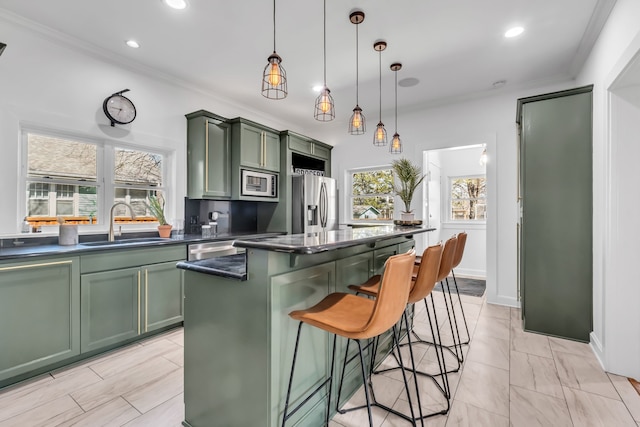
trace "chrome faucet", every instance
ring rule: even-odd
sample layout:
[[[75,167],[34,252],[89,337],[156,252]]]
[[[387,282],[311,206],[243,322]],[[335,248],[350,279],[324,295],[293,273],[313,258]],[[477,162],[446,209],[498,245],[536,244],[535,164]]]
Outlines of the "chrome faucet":
[[[132,206],[124,202],[118,202],[114,203],[110,210],[109,230],[108,237],[108,241],[113,241],[115,240],[114,235],[114,208],[119,205],[123,205],[129,208],[131,215],[132,219],[135,219],[136,217],[133,209]]]

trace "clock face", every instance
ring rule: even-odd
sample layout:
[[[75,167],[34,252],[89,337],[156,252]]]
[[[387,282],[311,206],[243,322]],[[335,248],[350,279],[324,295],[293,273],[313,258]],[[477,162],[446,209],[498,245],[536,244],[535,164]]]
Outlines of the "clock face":
[[[132,123],[136,116],[136,109],[132,102],[127,98],[121,95],[112,95],[105,100],[103,107],[105,113],[111,121],[113,127],[113,123],[124,124]]]

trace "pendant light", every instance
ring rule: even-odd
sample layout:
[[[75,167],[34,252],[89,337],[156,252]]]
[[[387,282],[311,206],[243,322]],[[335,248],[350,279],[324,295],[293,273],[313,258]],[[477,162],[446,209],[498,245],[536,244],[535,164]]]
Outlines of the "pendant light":
[[[315,102],[314,118],[319,121],[332,121],[335,117],[334,101],[326,84],[326,0],[324,0],[323,19],[323,26],[324,48],[323,53],[324,75],[323,87]]]
[[[273,30],[274,48],[273,52],[268,58],[268,63],[263,71],[262,86],[262,95],[269,99],[279,100],[280,99],[284,99],[287,95],[287,83],[286,72],[281,65],[282,59],[276,52],[276,2],[274,0],[273,5]]]
[[[379,122],[376,128],[373,138],[373,146],[385,146],[387,143],[387,133],[384,125],[381,120],[381,56],[381,52],[386,49],[387,45],[386,41],[378,41],[374,43],[374,48],[379,54],[379,88],[380,92],[379,107]]]
[[[394,70],[395,78],[395,132],[392,140],[390,144],[390,153],[394,154],[398,154],[402,153],[402,143],[399,135],[397,131],[397,86],[398,88],[397,79],[397,71],[402,68],[402,63],[393,63],[390,67],[393,72]]]
[[[349,133],[353,135],[360,135],[365,133],[366,129],[365,117],[362,112],[362,110],[359,106],[359,66],[358,55],[359,51],[358,28],[359,24],[364,21],[365,16],[364,12],[358,10],[351,13],[349,18],[352,23],[356,25],[356,104],[349,122]]]

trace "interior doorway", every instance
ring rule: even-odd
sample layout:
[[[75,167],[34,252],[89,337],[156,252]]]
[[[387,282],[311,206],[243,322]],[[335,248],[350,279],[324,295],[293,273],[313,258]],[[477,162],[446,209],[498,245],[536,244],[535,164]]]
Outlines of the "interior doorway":
[[[428,226],[437,230],[427,233],[426,245],[432,245],[445,240],[451,236],[464,231],[468,234],[464,255],[460,264],[456,269],[456,274],[468,277],[486,279],[487,274],[486,239],[487,198],[486,171],[486,146],[482,144],[474,144],[443,149],[423,151],[423,170],[426,175],[423,187],[423,209],[422,216]]]

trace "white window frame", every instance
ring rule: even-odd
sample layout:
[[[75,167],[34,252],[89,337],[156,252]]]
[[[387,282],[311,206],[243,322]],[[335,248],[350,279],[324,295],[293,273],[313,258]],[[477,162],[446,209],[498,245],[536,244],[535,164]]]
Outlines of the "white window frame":
[[[475,219],[471,220],[467,219],[462,220],[453,218],[452,213],[452,202],[453,204],[452,190],[453,180],[460,179],[485,178],[485,197],[476,199],[477,200],[484,199],[484,205],[487,206],[487,198],[486,194],[487,188],[487,179],[486,174],[472,174],[470,175],[449,176],[448,178],[446,214],[445,218],[447,223],[454,224],[485,224],[486,222],[487,211],[485,210],[485,219]],[[457,199],[460,200],[472,200],[470,199]]]
[[[353,177],[354,173],[372,172],[384,170],[391,170],[395,181],[395,175],[393,172],[391,164],[387,165],[375,166],[349,169],[345,171],[346,184],[346,188],[348,188],[348,193],[344,204],[346,208],[345,214],[345,223],[369,223],[374,222],[377,224],[392,224],[397,210],[397,202],[395,192],[376,194],[369,194],[365,197],[379,197],[390,196],[394,201],[394,211],[389,220],[355,219],[352,218],[353,208],[353,201],[354,197],[363,197],[362,195],[354,196],[353,191]]]
[[[55,179],[34,179],[28,177],[28,134],[31,133],[71,140],[95,145],[97,149],[96,182],[85,182],[83,185],[96,186],[98,205],[97,214],[100,224],[79,224],[80,230],[90,233],[99,233],[108,231],[109,223],[110,209],[115,198],[115,190],[117,186],[115,180],[115,148],[122,148],[159,154],[163,156],[162,175],[162,185],[153,188],[163,192],[166,200],[173,200],[175,196],[175,191],[171,184],[172,163],[175,156],[175,150],[168,150],[155,147],[142,146],[125,142],[91,137],[76,133],[30,125],[20,127],[20,143],[21,165],[19,175],[17,219],[16,224],[21,224],[26,214],[28,192],[27,181],[54,184],[70,184],[70,181]],[[123,231],[144,231],[157,230],[157,221],[137,224],[122,224]],[[58,226],[42,226],[42,232],[57,234]],[[173,212],[166,210],[165,214],[169,218]]]

